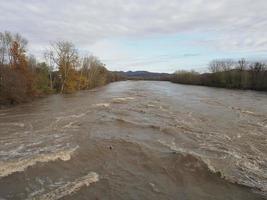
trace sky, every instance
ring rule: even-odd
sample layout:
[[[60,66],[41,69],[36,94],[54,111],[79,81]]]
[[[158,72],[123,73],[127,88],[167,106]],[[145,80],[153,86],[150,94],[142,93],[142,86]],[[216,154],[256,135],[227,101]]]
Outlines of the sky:
[[[234,59],[245,58],[251,60],[265,60],[267,56],[267,0],[107,0],[103,1],[98,0],[0,0],[0,32],[5,31],[17,32],[29,40],[28,51],[41,60],[44,50],[53,42],[61,40],[69,41],[75,44],[82,56],[92,54],[100,58],[102,62],[106,64],[108,69],[116,71],[141,70],[156,72],[166,72],[171,73],[177,70],[190,70],[205,71],[210,61],[214,59],[230,58]]]

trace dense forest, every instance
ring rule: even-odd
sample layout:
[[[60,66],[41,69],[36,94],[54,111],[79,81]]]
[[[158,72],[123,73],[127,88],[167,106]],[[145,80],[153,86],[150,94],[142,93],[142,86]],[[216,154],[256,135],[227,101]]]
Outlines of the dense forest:
[[[38,62],[36,58],[32,55],[27,55],[27,40],[18,34],[13,34],[9,32],[0,32],[0,104],[14,104],[28,101],[36,97],[52,93],[71,93],[80,90],[90,89],[96,87],[104,85],[110,82],[119,80],[120,76],[107,70],[104,64],[96,57],[91,55],[83,57],[80,56],[77,49],[71,42],[63,41],[54,42],[44,53],[43,57],[44,62]]]
[[[263,62],[249,62],[244,59],[238,61],[234,61],[230,59],[224,59],[220,60],[215,60],[209,63],[209,73],[200,74],[200,73],[193,71],[177,71],[170,77],[170,81],[177,83],[183,84],[202,85],[207,86],[228,88],[239,89],[250,89],[254,90],[267,91],[267,64]]]

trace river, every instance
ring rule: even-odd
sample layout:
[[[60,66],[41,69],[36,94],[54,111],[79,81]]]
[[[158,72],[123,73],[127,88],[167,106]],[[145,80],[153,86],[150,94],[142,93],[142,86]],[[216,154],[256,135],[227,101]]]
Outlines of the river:
[[[223,200],[230,199],[239,200],[248,200],[267,199],[267,93],[180,85],[167,82],[133,81],[125,81],[110,84],[106,86],[89,91],[83,91],[68,95],[54,95],[26,104],[0,110],[0,199],[42,199],[46,200],[63,199],[136,199]]]

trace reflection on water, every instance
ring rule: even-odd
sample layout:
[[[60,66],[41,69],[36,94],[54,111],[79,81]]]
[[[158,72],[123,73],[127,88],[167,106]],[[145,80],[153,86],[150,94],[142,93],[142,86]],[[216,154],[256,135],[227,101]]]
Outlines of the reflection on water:
[[[267,186],[267,94],[258,92],[229,90],[192,86],[185,86],[164,82],[127,81],[115,83],[93,91],[85,91],[70,95],[54,95],[34,102],[7,109],[0,110],[0,199],[145,199],[266,199]]]

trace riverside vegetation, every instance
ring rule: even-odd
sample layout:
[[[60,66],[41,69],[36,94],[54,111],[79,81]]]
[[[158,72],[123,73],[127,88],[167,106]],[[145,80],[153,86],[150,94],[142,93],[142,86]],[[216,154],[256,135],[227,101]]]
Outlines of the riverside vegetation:
[[[194,85],[200,85],[212,87],[217,87],[235,89],[267,91],[267,64],[264,62],[251,62],[241,59],[237,61],[229,59],[223,59],[219,60],[215,60],[211,61],[208,68],[209,72],[207,73],[201,73],[194,71],[187,71],[183,70],[177,71],[172,74],[162,73],[158,73],[143,71],[136,71],[120,72],[120,74],[124,76],[129,80],[144,80],[165,81],[169,81],[174,83]]]
[[[80,56],[74,44],[67,41],[58,41],[51,44],[49,49],[45,50],[43,57],[46,62],[38,62],[34,56],[27,53],[27,40],[19,34],[14,34],[7,32],[0,32],[0,104],[14,104],[28,101],[36,97],[54,93],[71,93],[80,90],[91,89],[111,82],[125,79],[144,80],[159,80],[170,81],[175,83],[229,88],[267,91],[267,64],[264,62],[249,62],[244,59],[236,61],[230,59],[214,60],[209,65],[209,69],[210,73],[201,74],[194,71],[178,71],[172,74],[156,73],[141,74],[134,78],[127,73],[108,71],[103,63],[96,57],[92,55],[86,56]]]
[[[244,59],[238,60],[240,61],[236,61],[229,59],[224,59],[220,60],[216,60],[212,61],[209,65],[209,69],[210,73],[201,74],[197,72],[193,71],[178,71],[170,76],[169,80],[175,83],[185,84],[200,85],[218,87],[240,89],[247,89],[263,91],[267,91],[267,64],[264,62],[249,62]]]
[[[27,40],[19,34],[14,34],[7,32],[0,32],[0,104],[14,104],[28,101],[36,97],[54,93],[71,93],[80,90],[90,89],[96,87],[104,85],[110,82],[119,80],[120,78],[118,74],[108,71],[103,63],[96,57],[91,55],[83,57],[79,55],[78,51],[73,43],[66,41],[62,41],[54,42],[44,54],[45,62],[38,62],[36,58],[32,55],[27,55]]]

